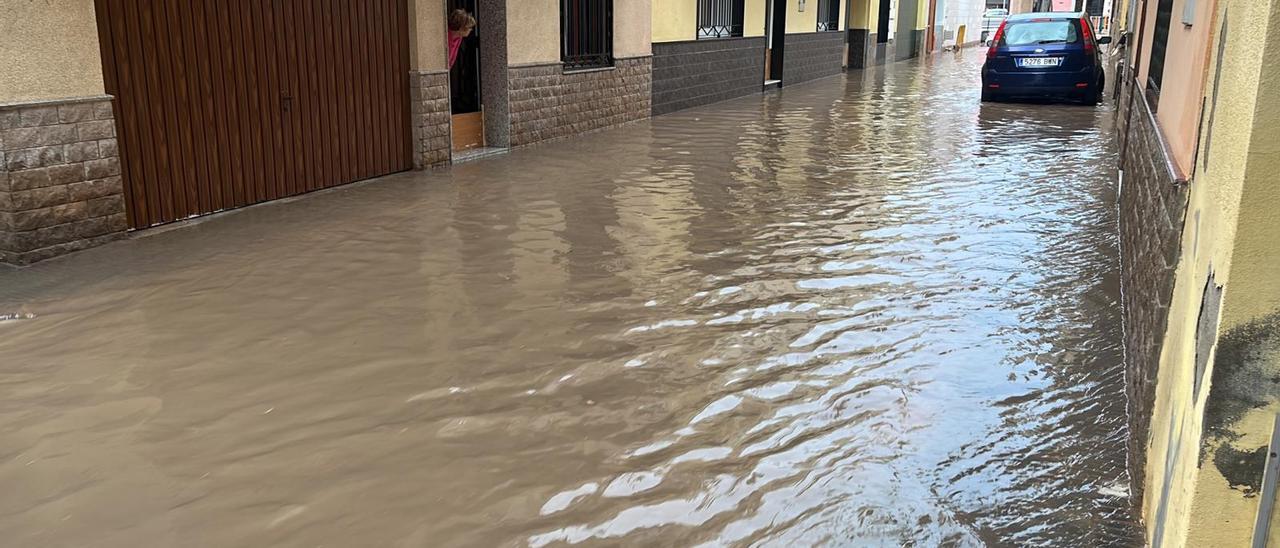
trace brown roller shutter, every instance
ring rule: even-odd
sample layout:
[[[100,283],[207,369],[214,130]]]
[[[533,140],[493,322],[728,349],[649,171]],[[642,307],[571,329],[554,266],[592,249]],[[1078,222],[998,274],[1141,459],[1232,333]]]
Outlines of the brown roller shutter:
[[[409,124],[407,18],[403,0],[96,0],[107,92],[114,96],[128,215],[133,228],[142,228],[411,169]]]

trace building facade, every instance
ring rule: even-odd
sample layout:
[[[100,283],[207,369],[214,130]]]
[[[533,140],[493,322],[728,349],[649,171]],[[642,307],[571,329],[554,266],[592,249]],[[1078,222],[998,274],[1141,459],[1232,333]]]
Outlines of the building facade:
[[[406,170],[446,163],[470,153],[526,145],[647,118],[651,102],[650,1],[642,0],[367,0],[361,2],[70,0],[54,2],[0,0],[0,199],[0,263],[27,264],[119,238],[127,232]],[[479,22],[451,67],[447,49],[446,13],[456,8],[471,12]]]
[[[1273,0],[1123,0],[1113,4],[1113,33],[1125,43],[1119,74],[1117,125],[1121,148],[1121,211],[1122,284],[1132,437],[1134,492],[1138,494],[1150,544],[1160,546],[1261,546],[1280,534],[1280,525],[1265,526],[1273,516],[1260,511],[1276,494],[1263,489],[1264,470],[1276,464],[1276,419],[1280,401],[1280,289],[1280,189],[1275,175],[1280,169],[1280,77],[1280,66],[1266,60],[1280,52],[1280,2]]]
[[[104,243],[142,229],[412,169],[420,169],[627,123],[661,114],[940,50],[979,9],[982,0],[398,0],[255,2],[251,0],[68,0],[57,2],[0,0],[0,227],[0,262],[22,265]],[[446,18],[455,9],[472,14],[477,24],[451,59]]]

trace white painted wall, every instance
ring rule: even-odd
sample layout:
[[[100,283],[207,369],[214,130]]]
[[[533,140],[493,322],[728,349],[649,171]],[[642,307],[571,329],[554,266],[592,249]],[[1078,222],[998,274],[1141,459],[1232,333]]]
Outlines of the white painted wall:
[[[947,36],[948,31],[953,37],[941,42],[943,46],[950,46],[954,44],[954,39],[959,27],[964,24],[967,28],[965,41],[974,42],[980,39],[982,27],[982,16],[986,8],[986,0],[942,0],[945,1],[939,15],[940,20],[938,34],[940,38]]]

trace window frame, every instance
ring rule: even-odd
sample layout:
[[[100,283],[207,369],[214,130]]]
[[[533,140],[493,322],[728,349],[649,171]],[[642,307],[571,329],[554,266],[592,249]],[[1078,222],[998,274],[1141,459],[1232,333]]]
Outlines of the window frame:
[[[695,40],[711,40],[743,37],[745,28],[745,8],[746,0],[695,0],[696,12],[696,19]],[[723,22],[724,11],[728,11],[728,20]],[[704,17],[719,20],[713,21],[704,20]],[[729,24],[718,24],[727,22]]]
[[[841,30],[840,11],[842,0],[818,0],[818,7],[816,27],[816,32],[837,32]]]
[[[1156,12],[1150,49],[1147,61],[1148,72],[1146,86],[1149,101],[1154,111],[1157,109],[1160,95],[1163,84],[1163,75],[1167,59],[1168,41],[1173,21],[1173,0],[1157,0],[1155,8]]]
[[[607,69],[615,67],[614,46],[614,0],[560,0],[560,38],[561,64],[564,72],[576,72]],[[578,18],[587,17],[586,21],[574,21],[570,7],[583,8]],[[577,47],[575,51],[571,51],[571,38],[587,41],[589,45]],[[600,12],[592,13],[589,8],[597,8]],[[593,41],[599,42],[595,48],[589,44]],[[591,25],[597,25],[602,28],[591,29]]]

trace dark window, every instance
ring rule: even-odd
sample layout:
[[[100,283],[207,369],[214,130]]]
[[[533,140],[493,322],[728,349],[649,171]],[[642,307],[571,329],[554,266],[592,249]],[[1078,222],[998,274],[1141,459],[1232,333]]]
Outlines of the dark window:
[[[1000,45],[1017,46],[1048,44],[1076,44],[1079,40],[1076,21],[1062,19],[1064,20],[1033,21],[1007,23]]]
[[[1173,4],[1173,0],[1159,0],[1158,4],[1149,65],[1147,88],[1152,92],[1153,104],[1158,98],[1162,82]]]
[[[739,37],[743,36],[744,16],[744,8],[745,0],[697,0],[698,16],[697,39]]]
[[[877,32],[877,43],[887,43],[889,39],[889,29],[891,5],[891,0],[880,0],[880,4],[878,13]]]
[[[818,12],[817,31],[838,31],[840,28],[839,20],[841,0],[818,0]]]
[[[613,0],[561,0],[561,43],[562,59],[565,69],[569,70],[608,67],[613,65]]]

